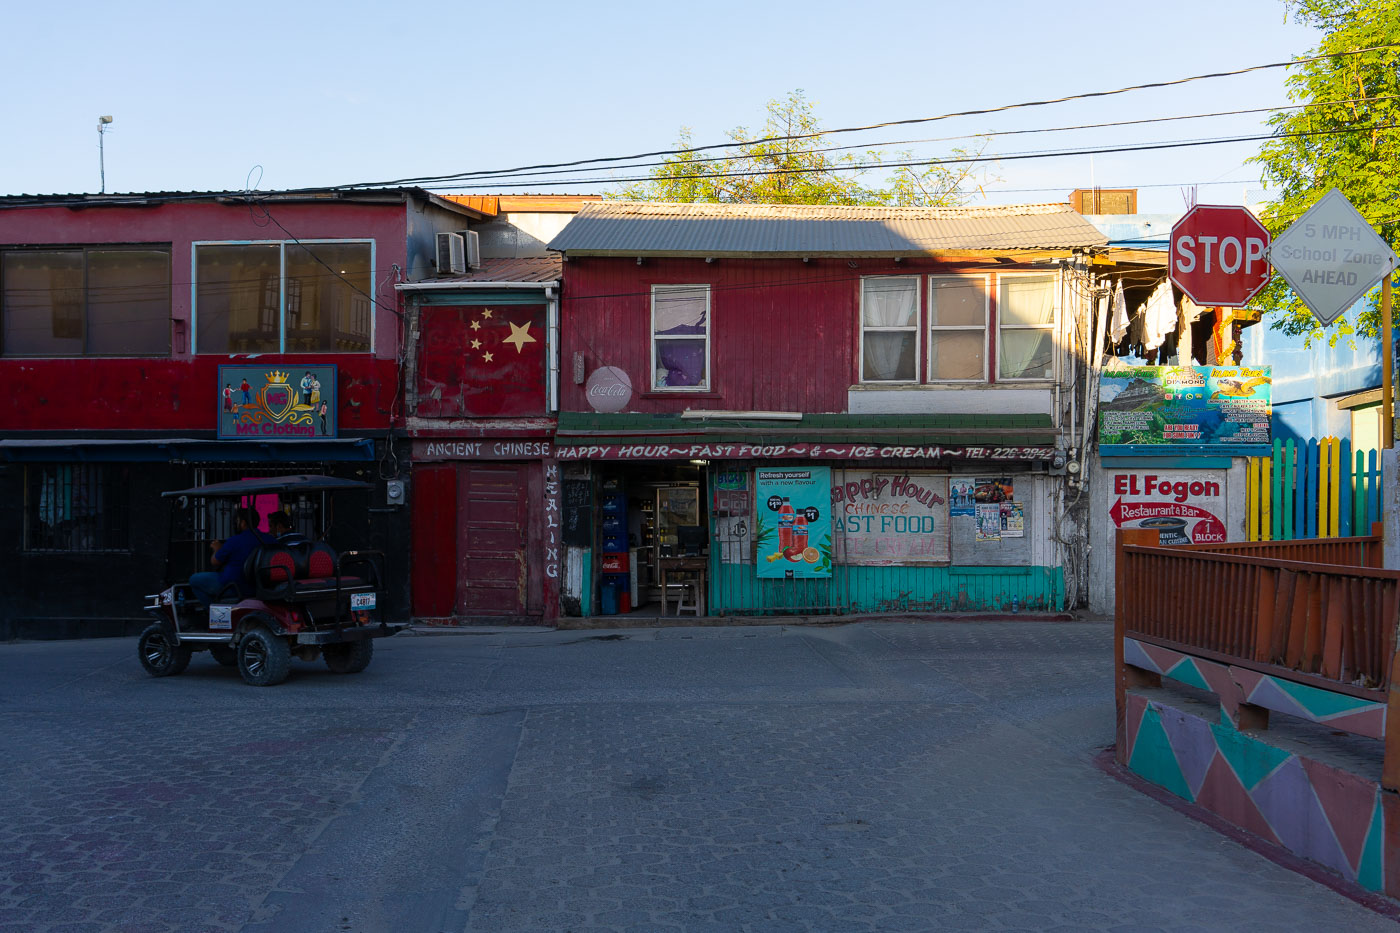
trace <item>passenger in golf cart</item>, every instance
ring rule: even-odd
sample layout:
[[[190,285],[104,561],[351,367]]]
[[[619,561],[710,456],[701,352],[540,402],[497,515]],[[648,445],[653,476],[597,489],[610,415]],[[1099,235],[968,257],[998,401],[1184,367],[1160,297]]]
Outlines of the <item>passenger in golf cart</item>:
[[[379,615],[382,551],[354,550],[337,553],[326,543],[289,532],[290,522],[272,522],[272,534],[257,531],[258,513],[244,506],[235,512],[237,532],[228,541],[211,544],[217,574],[206,572],[147,597],[146,608],[157,620],[142,633],[137,647],[141,663],[152,676],[167,676],[183,672],[195,651],[208,650],[219,663],[237,666],[246,683],[259,686],[277,685],[289,675],[291,657],[311,661],[320,656],[334,673],[356,673],[367,668],[373,654],[373,639],[397,633],[404,625],[386,623]],[[164,493],[177,499],[178,508],[203,508],[213,500],[251,501],[250,497],[271,494],[284,498],[371,488],[369,484],[327,476],[299,475],[242,480]]]

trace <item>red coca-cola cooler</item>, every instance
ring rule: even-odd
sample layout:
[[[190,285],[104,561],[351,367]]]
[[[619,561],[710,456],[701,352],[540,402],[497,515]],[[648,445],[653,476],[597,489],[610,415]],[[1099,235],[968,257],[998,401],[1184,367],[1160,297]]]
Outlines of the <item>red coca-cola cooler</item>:
[[[629,554],[625,552],[606,553],[601,556],[601,572],[605,574],[625,574],[629,572]]]

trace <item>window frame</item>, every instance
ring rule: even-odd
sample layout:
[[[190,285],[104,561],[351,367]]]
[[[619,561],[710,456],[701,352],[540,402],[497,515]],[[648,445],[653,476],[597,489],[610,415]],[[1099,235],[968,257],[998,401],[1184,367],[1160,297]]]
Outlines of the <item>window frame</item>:
[[[925,277],[925,273],[898,273],[889,274],[861,275],[859,285],[858,319],[859,337],[857,364],[858,383],[862,385],[889,386],[920,385],[920,361],[923,353],[922,334],[925,318],[922,281]],[[910,379],[866,379],[864,372],[864,355],[865,337],[867,329],[885,333],[903,332],[912,329],[914,333],[914,376]],[[916,303],[914,319],[912,325],[896,327],[868,327],[865,323],[864,313],[866,294],[866,282],[875,279],[896,279],[913,280]]]
[[[130,499],[130,471],[125,464],[53,462],[25,464],[23,474],[23,504],[22,553],[34,555],[95,555],[133,553]],[[84,486],[101,488],[101,510],[70,521],[93,520],[93,516],[116,515],[110,520],[112,527],[99,529],[115,538],[120,537],[121,543],[104,540],[100,546],[86,548],[35,545],[34,537],[38,532],[34,522],[41,504],[33,500],[41,494],[41,488],[48,479],[47,471],[65,468],[75,471],[91,471],[92,478]],[[71,491],[79,484],[70,479],[68,510],[72,512]],[[69,531],[69,545],[73,541]]]
[[[173,242],[134,242],[98,243],[84,242],[78,243],[7,245],[0,246],[0,359],[81,359],[92,358],[115,359],[157,359],[171,357],[173,349],[172,326],[174,284],[172,280],[175,260]],[[3,256],[10,254],[70,252],[80,254],[82,258],[82,339],[84,351],[74,354],[32,353],[16,353],[9,350],[4,341],[3,272]],[[88,254],[93,251],[118,252],[146,252],[163,251],[166,255],[166,337],[164,350],[141,353],[102,353],[88,352],[86,348],[91,330],[89,316],[89,263]]]
[[[929,351],[924,362],[924,384],[935,385],[986,385],[992,383],[990,353],[992,349],[989,339],[992,323],[992,276],[988,273],[925,273],[928,296],[927,309],[922,319],[923,329],[929,332]],[[937,325],[932,323],[931,316],[934,305],[933,297],[934,281],[938,279],[981,279],[983,287],[983,320],[980,330],[982,336],[983,360],[982,377],[972,379],[948,379],[936,377],[932,371],[933,359],[932,346],[936,331],[975,331],[980,329],[972,325]]]
[[[996,357],[994,370],[996,382],[1020,385],[1046,384],[1057,382],[1060,372],[1060,350],[1058,336],[1061,318],[1061,298],[1063,280],[1058,270],[1046,271],[1022,271],[998,273],[996,285],[996,340],[994,349]],[[1001,291],[1003,283],[1010,279],[1049,276],[1052,296],[1050,323],[1043,325],[1005,324],[1002,316]],[[1002,331],[1007,329],[1021,331],[1045,331],[1049,333],[1051,342],[1050,376],[1020,377],[1006,376],[1001,373]]]
[[[342,245],[369,244],[370,301],[369,318],[369,347],[365,350],[296,350],[297,355],[347,355],[375,354],[377,345],[377,302],[374,298],[377,243],[375,238],[352,237],[348,238],[316,238],[249,240],[197,240],[190,243],[190,337],[191,355],[233,357],[247,354],[228,350],[201,350],[198,341],[198,261],[199,247],[279,246],[278,346],[274,352],[285,355],[287,339],[287,247],[310,247],[320,244]]]
[[[650,294],[649,334],[650,372],[648,392],[673,394],[678,393],[708,393],[713,391],[712,344],[713,317],[712,308],[712,290],[709,284],[693,284],[665,283],[651,285]],[[697,340],[697,336],[692,334],[680,335],[658,335],[656,328],[657,295],[659,290],[677,290],[681,289],[702,289],[705,297],[705,328],[704,332],[705,352],[704,360],[705,372],[702,383],[689,386],[658,386],[657,341]]]

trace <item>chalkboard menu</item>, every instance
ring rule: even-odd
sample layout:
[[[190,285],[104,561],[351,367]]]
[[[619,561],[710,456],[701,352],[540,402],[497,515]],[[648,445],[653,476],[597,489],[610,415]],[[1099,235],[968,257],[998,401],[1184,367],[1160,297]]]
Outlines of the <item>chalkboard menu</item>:
[[[590,547],[592,535],[592,480],[587,478],[563,480],[563,541],[567,546]]]

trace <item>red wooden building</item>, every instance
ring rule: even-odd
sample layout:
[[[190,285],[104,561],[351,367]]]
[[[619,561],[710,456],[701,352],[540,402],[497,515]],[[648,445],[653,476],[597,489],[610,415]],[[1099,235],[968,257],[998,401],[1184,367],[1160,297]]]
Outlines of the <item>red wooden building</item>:
[[[407,449],[392,433],[402,418],[402,311],[395,285],[436,275],[437,233],[463,231],[485,213],[415,188],[359,192],[311,191],[292,194],[196,193],[28,196],[0,197],[0,381],[7,387],[0,404],[0,536],[19,545],[0,571],[0,632],[42,637],[89,632],[120,632],[142,621],[140,597],[159,581],[166,555],[166,507],[158,492],[210,479],[284,472],[324,471],[373,480],[376,492],[335,515],[320,503],[302,503],[307,531],[357,532],[391,552],[391,577],[402,584],[389,609],[400,615],[408,611],[407,514],[391,480],[406,478]],[[219,537],[219,527],[178,530],[190,546],[176,555],[200,563],[199,538]]]
[[[1107,240],[1066,204],[940,209],[623,203],[588,204],[549,245],[564,256],[558,449],[565,487],[582,482],[593,488],[581,519],[568,507],[563,520],[594,526],[567,554],[564,597],[586,611],[638,603],[664,609],[673,595],[714,613],[886,611],[893,609],[1058,609],[1066,605],[1066,544],[1057,531],[1076,497],[1073,474],[1084,446],[1083,411],[1092,261]],[[792,501],[807,495],[806,520],[793,521]],[[669,567],[683,583],[670,594],[661,576]],[[788,487],[798,477],[817,492]]]

